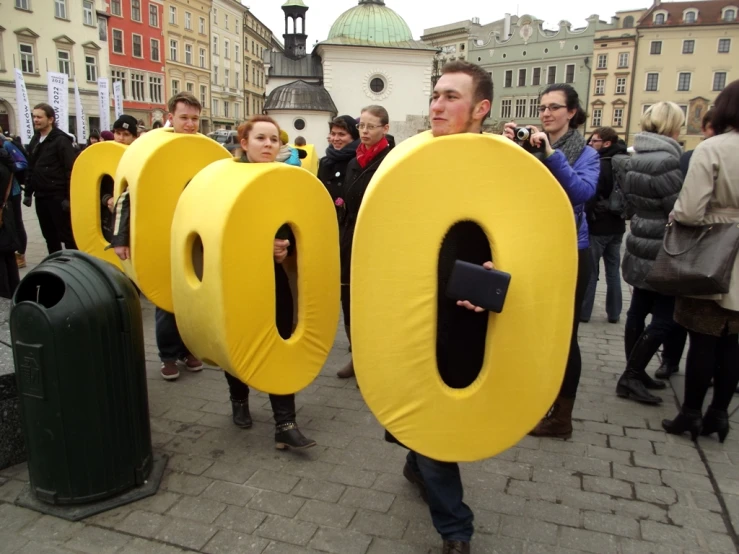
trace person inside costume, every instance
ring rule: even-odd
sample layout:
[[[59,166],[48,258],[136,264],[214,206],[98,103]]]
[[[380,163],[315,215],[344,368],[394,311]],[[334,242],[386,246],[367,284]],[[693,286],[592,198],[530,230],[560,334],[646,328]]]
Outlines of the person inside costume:
[[[240,163],[266,163],[275,162],[281,147],[279,126],[272,118],[262,115],[254,115],[238,127],[238,136],[241,146],[238,159]],[[293,334],[293,298],[287,274],[282,265],[286,258],[295,253],[295,236],[288,225],[283,225],[277,232],[274,242],[274,264],[276,307],[276,326],[281,337],[286,340]],[[278,395],[270,394],[269,397],[276,426],[275,437],[276,449],[305,449],[315,446],[316,442],[304,436],[297,426],[296,419],[295,395]],[[249,387],[228,372],[224,372],[229,388],[232,407],[233,421],[236,426],[246,429],[252,427],[253,422],[249,409]]]

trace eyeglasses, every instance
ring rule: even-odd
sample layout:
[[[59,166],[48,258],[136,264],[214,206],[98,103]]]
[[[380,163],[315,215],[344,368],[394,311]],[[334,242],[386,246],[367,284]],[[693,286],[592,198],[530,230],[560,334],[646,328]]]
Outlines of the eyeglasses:
[[[566,107],[566,106],[561,105],[557,104],[551,104],[548,106],[540,105],[538,108],[539,113],[544,113],[547,109],[552,113]]]
[[[361,130],[359,131],[366,129],[370,131],[383,127],[385,125],[373,125],[369,124],[361,123],[357,125],[356,124],[356,129]]]
[[[590,139],[589,143],[598,143],[603,142],[603,139]]]

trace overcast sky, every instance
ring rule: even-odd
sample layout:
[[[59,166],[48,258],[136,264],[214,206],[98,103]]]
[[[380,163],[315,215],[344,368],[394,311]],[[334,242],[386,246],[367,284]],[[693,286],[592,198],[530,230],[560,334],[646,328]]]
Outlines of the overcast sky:
[[[515,15],[530,14],[545,21],[547,27],[555,27],[560,20],[568,20],[576,27],[585,26],[585,19],[595,12],[606,22],[616,11],[651,6],[651,0],[601,0],[597,2],[574,1],[569,3],[546,0],[525,0],[505,2],[495,2],[491,0],[386,0],[386,5],[396,11],[409,25],[416,40],[420,37],[425,29],[472,18],[479,17],[482,25],[503,18],[506,10]],[[357,5],[358,0],[303,0],[309,8],[306,18],[306,27],[309,47],[326,38],[333,22],[345,11]],[[243,4],[249,6],[254,14],[275,33],[281,41],[284,30],[284,14],[281,9],[286,0],[242,0]]]

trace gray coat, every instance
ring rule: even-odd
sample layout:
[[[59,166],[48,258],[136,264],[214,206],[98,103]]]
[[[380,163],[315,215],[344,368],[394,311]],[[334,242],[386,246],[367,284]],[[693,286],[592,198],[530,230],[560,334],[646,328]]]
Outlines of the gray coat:
[[[680,168],[681,146],[674,139],[654,133],[643,132],[636,135],[634,143],[635,154],[626,162],[626,175],[622,186],[632,215],[631,220],[630,233],[626,240],[626,251],[622,265],[623,277],[626,282],[635,287],[652,290],[644,281],[661,248],[668,218],[680,193],[684,177]]]

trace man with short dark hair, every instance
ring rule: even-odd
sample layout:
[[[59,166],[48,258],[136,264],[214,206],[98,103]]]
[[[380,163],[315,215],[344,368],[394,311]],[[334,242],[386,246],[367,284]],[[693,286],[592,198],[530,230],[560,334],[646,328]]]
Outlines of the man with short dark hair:
[[[72,230],[70,206],[70,183],[72,170],[76,156],[72,138],[58,127],[53,107],[46,103],[40,103],[33,107],[33,120],[35,133],[28,147],[29,157],[29,167],[27,172],[24,204],[30,207],[32,203],[32,196],[36,196],[36,211],[40,227],[50,254],[61,250],[63,244],[66,249],[77,249]]]
[[[138,136],[138,128],[136,119],[132,116],[124,114],[116,120],[113,126],[114,138],[115,142],[127,145],[130,145]]]
[[[160,374],[164,380],[175,380],[180,376],[178,364],[193,372],[202,371],[203,363],[190,353],[182,340],[177,327],[175,315],[157,307],[155,313],[155,331],[161,364]],[[168,104],[169,114],[168,118],[175,133],[194,134],[198,133],[202,106],[195,96],[188,92],[181,92],[170,99]],[[114,234],[111,243],[120,260],[130,259],[130,201],[127,190],[119,198],[116,204]],[[120,130],[136,131],[136,120],[131,117],[134,123],[129,122],[129,128],[120,127]]]
[[[586,205],[586,213],[590,236],[590,250],[593,268],[582,306],[581,322],[589,322],[592,313],[599,274],[600,258],[604,260],[607,287],[606,306],[607,319],[612,324],[618,323],[622,309],[622,295],[620,265],[620,253],[623,236],[625,232],[625,213],[613,211],[609,199],[615,187],[621,186],[612,165],[613,158],[619,156],[628,156],[625,143],[619,140],[617,132],[612,127],[602,127],[595,130],[588,143],[600,154],[600,174],[595,195]]]

